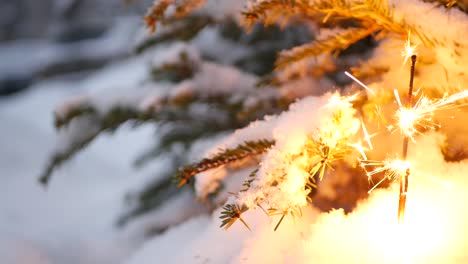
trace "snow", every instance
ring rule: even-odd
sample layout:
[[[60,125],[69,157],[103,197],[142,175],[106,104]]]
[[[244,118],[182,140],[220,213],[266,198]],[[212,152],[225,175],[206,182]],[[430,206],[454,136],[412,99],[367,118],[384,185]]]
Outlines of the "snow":
[[[0,118],[3,124],[1,129],[0,150],[2,158],[0,162],[0,174],[3,180],[0,189],[0,263],[115,263],[129,252],[133,246],[131,237],[123,231],[115,228],[115,222],[124,207],[123,198],[129,187],[142,181],[145,175],[135,174],[130,161],[145,145],[152,135],[152,127],[140,127],[136,131],[127,127],[120,130],[114,137],[102,136],[80,156],[56,172],[56,177],[47,190],[37,182],[38,173],[43,169],[45,159],[55,142],[55,133],[51,124],[51,112],[55,104],[71,94],[72,89],[62,89],[72,83],[40,83],[31,91],[12,100],[2,101],[0,105]]]
[[[96,39],[84,40],[66,44],[57,43],[50,40],[17,40],[0,44],[0,51],[0,80],[20,74],[31,74],[35,77],[41,77],[33,75],[40,75],[45,68],[75,60],[108,60],[124,56],[129,54],[131,46],[131,41],[139,25],[138,20],[134,17],[121,17],[115,19],[114,26],[101,37]]]
[[[0,134],[0,175],[2,179],[0,189],[0,263],[16,264],[55,263],[119,263],[141,243],[146,231],[145,225],[137,225],[127,229],[116,227],[117,220],[130,206],[124,202],[130,190],[137,189],[150,180],[154,180],[153,171],[165,170],[166,165],[163,160],[137,170],[132,165],[133,161],[154,138],[154,126],[146,125],[135,128],[125,125],[112,134],[101,135],[81,153],[54,172],[54,177],[47,189],[38,182],[38,178],[52,152],[65,147],[70,139],[69,134],[63,132],[58,138],[53,126],[54,112],[61,116],[74,107],[90,100],[102,111],[106,111],[115,103],[133,102],[140,94],[149,92],[144,87],[138,90],[133,89],[138,85],[144,83],[148,75],[148,54],[114,63],[81,81],[61,79],[38,82],[27,91],[15,97],[0,98],[0,119],[2,123]],[[113,33],[106,38],[85,45],[86,49],[101,55],[124,51],[120,47],[128,47],[129,27],[133,28],[133,22],[125,20],[114,32],[120,31],[120,39]],[[0,51],[21,58],[36,44],[20,45],[16,44],[11,46],[14,52],[4,48]],[[31,52],[49,60],[55,57],[57,47],[45,43],[44,47],[51,50],[48,54]],[[1,70],[2,74],[21,72],[14,64],[7,70]],[[84,127],[77,126],[75,130],[83,132]],[[41,66],[41,60],[32,60],[32,68],[35,61]],[[21,61],[17,61],[18,67],[22,67]]]
[[[356,133],[359,128],[359,121],[353,116],[354,112],[346,102],[346,99],[340,98],[339,94],[327,94],[321,97],[306,97],[291,105],[289,109],[277,116],[268,116],[264,120],[251,123],[248,127],[238,130],[225,140],[211,149],[210,154],[224,148],[232,148],[248,140],[275,139],[275,146],[267,152],[261,161],[258,175],[251,188],[254,192],[248,192],[239,195],[238,202],[254,208],[259,200],[269,197],[266,202],[269,207],[284,209],[297,206],[301,207],[306,204],[304,189],[305,181],[308,175],[300,162],[293,161],[290,157],[296,156],[303,151],[305,144],[309,137],[325,140],[325,144],[333,148],[340,139],[350,137]],[[227,176],[226,172],[219,172],[223,168],[213,171],[204,172],[196,177],[196,189],[199,196],[203,198],[217,189],[220,180]],[[338,125],[331,120],[336,112],[343,113],[343,121]],[[278,179],[278,175],[285,173],[289,175],[283,184]],[[279,181],[276,187],[269,187],[273,181]],[[299,198],[294,202],[294,197]],[[329,134],[335,135],[331,138]],[[335,133],[339,131],[343,133]]]
[[[132,98],[138,97],[134,87],[145,82],[148,75],[147,64],[152,57],[145,54],[138,57],[113,64],[87,79],[79,82],[61,80],[40,82],[23,94],[0,101],[0,118],[3,124],[1,132],[0,151],[2,158],[0,162],[0,174],[3,180],[0,189],[0,262],[12,264],[59,263],[121,263],[140,245],[148,230],[165,226],[206,210],[199,204],[194,203],[191,192],[175,198],[159,211],[149,215],[122,229],[116,227],[117,219],[129,208],[123,201],[130,190],[139,188],[150,180],[151,172],[164,169],[164,159],[140,171],[133,168],[132,161],[154,138],[154,128],[150,126],[131,127],[123,126],[112,135],[101,135],[81,153],[54,172],[54,178],[46,189],[37,182],[37,178],[51,152],[63,147],[63,138],[58,138],[53,128],[53,112],[64,114],[78,104],[85,102],[94,103],[101,112],[115,104],[127,103],[136,105]],[[208,110],[195,105],[193,114],[204,115]],[[209,144],[200,142],[193,151],[198,154]],[[140,88],[141,94],[147,94],[149,90]],[[248,78],[251,87],[254,80]],[[226,68],[228,75],[232,69]],[[217,68],[208,66],[212,71]]]
[[[205,56],[209,58],[213,58],[217,61],[223,64],[232,64],[236,61],[240,61],[241,59],[252,55],[252,49],[243,45],[238,45],[240,44],[220,36],[219,28],[215,26],[207,26],[197,34],[195,38],[191,40],[191,44],[197,47]],[[230,52],[225,52],[228,50]]]
[[[190,45],[183,42],[177,42],[172,44],[170,48],[156,50],[153,55],[152,65],[151,66],[155,69],[163,67],[166,64],[178,64],[181,60],[181,56],[185,55],[188,63],[198,64],[201,61],[200,54],[196,48]]]
[[[409,158],[421,165],[417,169],[421,175],[412,180],[413,188],[408,201],[408,232],[403,240],[399,237],[404,235],[396,227],[396,187],[374,191],[367,200],[361,202],[352,213],[346,214],[341,210],[335,210],[328,213],[321,213],[310,207],[304,209],[304,216],[295,222],[287,216],[278,231],[272,231],[277,219],[268,218],[259,210],[246,212],[243,216],[251,227],[252,233],[238,222],[226,231],[218,228],[220,220],[216,217],[220,211],[215,211],[211,217],[205,216],[194,218],[149,241],[127,261],[131,264],[150,263],[155,260],[165,263],[276,263],[342,263],[346,262],[359,263],[399,263],[404,260],[413,263],[462,263],[467,260],[465,239],[468,231],[465,225],[468,216],[459,205],[466,195],[464,191],[467,181],[461,172],[467,168],[468,162],[454,163],[445,162],[439,150],[439,144],[445,138],[441,134],[433,133],[418,139],[420,143],[411,149]],[[453,184],[448,187],[443,187],[423,175],[428,175],[448,181]]]
[[[227,17],[234,17],[239,21],[241,18],[241,14],[246,4],[247,0],[239,0],[235,1],[227,0],[207,0],[204,6],[198,11],[202,14],[208,14],[219,20],[225,19]]]

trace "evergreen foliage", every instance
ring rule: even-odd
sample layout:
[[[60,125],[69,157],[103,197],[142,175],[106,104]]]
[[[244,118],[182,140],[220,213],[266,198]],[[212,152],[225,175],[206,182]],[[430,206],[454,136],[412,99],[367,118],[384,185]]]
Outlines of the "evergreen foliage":
[[[185,166],[176,174],[176,179],[178,182],[178,186],[180,187],[184,185],[195,175],[204,171],[219,167],[230,163],[237,162],[250,157],[262,154],[263,153],[274,144],[274,141],[264,139],[256,141],[246,141],[234,148],[230,149],[223,150],[218,153],[210,158],[206,158],[196,163]]]
[[[248,230],[251,230],[248,224],[241,218],[241,214],[247,210],[247,207],[243,205],[241,206],[240,206],[236,204],[227,204],[223,206],[223,210],[221,213],[220,220],[221,218],[222,222],[220,226],[222,228],[227,229],[231,226],[238,220],[240,220]]]
[[[160,206],[169,198],[181,192],[171,183],[174,176],[178,187],[182,187],[199,174],[236,164],[241,167],[253,164],[241,162],[254,159],[256,168],[242,180],[242,186],[222,208],[221,227],[227,229],[239,220],[250,230],[247,222],[240,216],[248,210],[260,208],[269,216],[281,216],[274,229],[278,229],[286,216],[297,218],[302,216],[303,200],[312,203],[323,179],[349,158],[357,155],[351,143],[356,131],[353,120],[373,121],[372,117],[381,114],[376,106],[389,107],[391,92],[385,91],[373,98],[362,94],[341,106],[353,113],[345,117],[341,109],[315,117],[321,125],[331,122],[332,128],[307,131],[304,142],[300,143],[300,151],[283,154],[276,147],[281,148],[274,136],[260,136],[237,139],[211,156],[198,158],[198,162],[187,164],[192,158],[188,154],[199,141],[228,133],[246,126],[255,120],[262,119],[267,123],[272,117],[267,115],[283,113],[296,99],[318,92],[306,81],[317,80],[337,85],[350,84],[343,80],[341,72],[349,67],[358,78],[373,79],[389,71],[389,66],[370,62],[357,62],[356,57],[365,58],[383,40],[402,40],[408,38],[410,32],[426,47],[444,47],[448,44],[409,20],[396,16],[394,7],[386,0],[276,0],[250,1],[242,15],[243,29],[232,16],[221,19],[214,14],[210,15],[200,12],[206,0],[156,0],[147,13],[145,21],[149,30],[157,33],[139,42],[135,48],[136,54],[144,54],[167,44],[172,45],[181,41],[196,46],[198,36],[212,30],[214,38],[239,54],[235,58],[205,50],[194,56],[187,47],[175,57],[151,67],[148,82],[168,85],[168,89],[141,108],[143,98],[138,98],[137,103],[129,106],[117,101],[103,111],[87,99],[71,105],[55,117],[56,129],[73,129],[73,125],[90,127],[85,133],[73,138],[70,144],[53,155],[40,180],[45,184],[55,168],[72,157],[103,132],[113,131],[126,122],[156,124],[159,139],[135,160],[135,165],[140,166],[167,154],[174,160],[168,169],[136,195],[137,205],[120,218],[121,224]],[[296,201],[282,201],[274,195],[288,182],[292,166],[298,174],[305,171],[305,179],[297,184],[297,192],[304,196]],[[217,190],[206,190],[194,183],[195,194],[202,198],[218,196]],[[446,8],[456,7],[465,11],[466,5],[461,1],[437,1]],[[227,71],[237,78],[226,78],[215,84],[200,81],[221,75]],[[193,113],[198,106],[208,110],[202,117]],[[265,163],[268,158],[277,159],[278,167]],[[175,146],[182,146],[183,152],[177,154],[172,151]],[[333,129],[341,127],[344,131],[341,135]],[[378,119],[385,121],[394,117],[386,116]],[[455,159],[464,153],[449,158]],[[224,86],[236,89],[227,90]],[[354,90],[348,86],[346,90]]]

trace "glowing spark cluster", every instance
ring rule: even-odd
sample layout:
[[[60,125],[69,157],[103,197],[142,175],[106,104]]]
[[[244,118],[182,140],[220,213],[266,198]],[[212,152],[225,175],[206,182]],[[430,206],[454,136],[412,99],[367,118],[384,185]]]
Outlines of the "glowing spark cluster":
[[[408,37],[406,43],[405,41],[405,46],[403,51],[402,52],[402,56],[404,57],[403,64],[404,65],[405,65],[409,58],[414,55],[417,55],[416,50],[417,45],[411,45],[410,37],[411,33],[410,35],[411,32],[408,32]]]
[[[459,92],[450,96],[445,96],[440,99],[430,99],[422,95],[417,101],[412,108],[402,106],[398,93],[395,89],[395,94],[396,100],[399,105],[399,108],[395,115],[395,119],[397,120],[397,125],[401,133],[414,141],[414,135],[421,132],[417,131],[417,127],[421,127],[423,129],[435,129],[440,126],[434,122],[433,117],[437,111],[463,106],[461,105],[455,105],[454,102],[464,99],[468,97],[468,91]],[[393,131],[393,125],[388,128]]]
[[[383,161],[361,160],[360,163],[365,170],[370,182],[372,182],[372,176],[379,173],[384,173],[384,177],[368,191],[370,193],[376,188],[386,179],[393,180],[404,176],[411,166],[411,164],[409,161],[397,159],[387,159]],[[372,167],[373,169],[367,172],[367,167]]]

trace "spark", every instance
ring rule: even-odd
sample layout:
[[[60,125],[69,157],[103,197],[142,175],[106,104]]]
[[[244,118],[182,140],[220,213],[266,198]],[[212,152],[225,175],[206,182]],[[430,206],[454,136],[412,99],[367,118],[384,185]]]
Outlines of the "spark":
[[[363,83],[358,79],[350,73],[346,71],[344,73],[350,78],[362,87],[371,94],[374,95],[375,95],[375,92],[366,85]]]
[[[363,121],[361,120],[362,129],[363,131],[365,140],[368,145],[371,151],[372,149],[373,151],[373,146],[371,141],[371,137],[368,132],[366,127]]]
[[[397,102],[397,103],[401,109],[402,105],[401,100],[399,95],[398,90],[394,89],[394,92],[393,90],[395,97],[395,98]]]
[[[376,174],[384,172],[384,177],[367,192],[370,193],[382,183],[386,179],[392,180],[402,178],[410,168],[411,164],[409,161],[397,159],[387,159],[383,161],[365,160],[360,160],[361,167],[363,167],[366,172],[366,174],[372,183],[372,177]],[[367,172],[367,167],[371,167],[374,169]]]
[[[468,104],[455,104],[456,101],[468,98],[468,90],[463,91],[449,96],[446,95],[439,99],[430,99],[422,94],[420,97],[412,107],[406,107],[402,106],[398,93],[395,89],[394,95],[399,106],[399,108],[395,114],[395,118],[397,121],[397,126],[402,134],[414,141],[414,134],[420,134],[416,127],[420,127],[424,129],[435,129],[441,127],[435,123],[433,119],[436,112],[439,111],[463,106]],[[390,125],[389,129],[394,129]]]
[[[355,149],[361,155],[364,160],[366,160],[368,159],[366,154],[364,153],[369,150],[361,144],[363,143],[361,142],[357,142],[359,143],[350,143],[349,146]]]
[[[356,143],[348,143],[348,145],[354,149],[361,155],[364,160],[366,160],[368,159],[366,153],[364,152],[371,150],[373,150],[373,145],[371,141],[371,137],[374,135],[370,136],[365,125],[362,119],[360,121],[362,130],[364,135],[364,139],[368,146],[369,147],[364,147],[362,143],[362,141],[360,141]]]
[[[404,57],[403,64],[404,66],[410,57],[418,54],[414,51],[416,51],[417,45],[411,45],[410,36],[411,38],[411,33],[409,30],[407,40],[405,43],[404,49],[402,52],[402,56]]]

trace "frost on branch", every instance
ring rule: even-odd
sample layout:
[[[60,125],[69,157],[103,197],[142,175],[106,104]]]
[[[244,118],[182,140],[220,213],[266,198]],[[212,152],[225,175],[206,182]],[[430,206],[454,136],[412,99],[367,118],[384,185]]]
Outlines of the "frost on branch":
[[[290,106],[289,110],[278,116],[270,117],[237,131],[220,146],[225,146],[242,139],[241,135],[246,134],[260,135],[264,136],[270,134],[275,143],[271,148],[266,150],[259,163],[259,169],[246,180],[248,187],[228,200],[229,208],[238,208],[253,209],[259,207],[264,207],[274,214],[279,211],[283,214],[296,214],[308,203],[310,191],[316,187],[316,181],[322,180],[326,171],[332,170],[337,160],[343,160],[353,152],[350,146],[351,139],[361,126],[358,119],[354,117],[355,113],[349,98],[344,98],[337,94],[306,98]],[[218,181],[222,180],[218,172],[208,171],[196,177],[196,189],[199,195],[204,197],[217,190],[212,186],[219,186]],[[223,225],[227,225],[232,223],[225,221]],[[236,151],[235,147],[230,152]],[[262,133],[261,129],[267,130]],[[220,156],[226,153],[221,152]],[[202,166],[204,171],[206,166]]]
[[[280,32],[265,34],[260,28],[251,39],[246,38],[240,43],[233,42],[223,35],[223,27],[213,27],[205,30],[189,44],[176,42],[168,46],[146,46],[145,53],[134,58],[134,64],[147,65],[149,69],[138,77],[124,85],[116,84],[109,86],[103,81],[92,85],[99,86],[87,93],[65,101],[55,110],[55,124],[60,134],[60,140],[40,178],[42,183],[47,184],[55,169],[71,159],[101,134],[116,131],[124,124],[138,125],[143,124],[154,124],[157,134],[153,143],[148,144],[148,148],[135,160],[135,165],[139,167],[146,166],[158,159],[171,157],[172,162],[168,163],[168,171],[158,171],[157,177],[138,193],[130,196],[135,201],[118,223],[126,223],[131,219],[163,205],[168,198],[180,195],[180,191],[169,186],[178,168],[191,161],[181,148],[189,152],[193,145],[203,139],[209,138],[246,125],[250,121],[268,114],[277,112],[284,108],[297,97],[312,92],[319,85],[315,82],[304,83],[302,91],[298,93],[289,88],[281,89],[271,87],[257,88],[258,77],[248,71],[270,71],[274,62],[260,63],[254,56],[269,56],[282,47],[291,45],[291,40],[268,42],[268,37],[280,38]],[[106,73],[110,79],[133,72],[133,68],[123,73],[118,71]],[[236,50],[236,56],[224,56],[222,50]],[[207,39],[217,43],[213,48],[207,47]],[[258,41],[265,44],[257,46]],[[236,63],[237,67],[229,66]],[[226,27],[234,25],[227,23]]]
[[[242,144],[235,147],[231,149],[222,150],[214,156],[209,158],[204,159],[199,162],[185,166],[177,172],[176,178],[179,187],[186,184],[190,179],[190,178],[199,173],[232,163],[241,161],[250,157],[254,156],[259,155],[268,150],[275,142],[264,139],[263,140],[253,141],[246,141]]]

